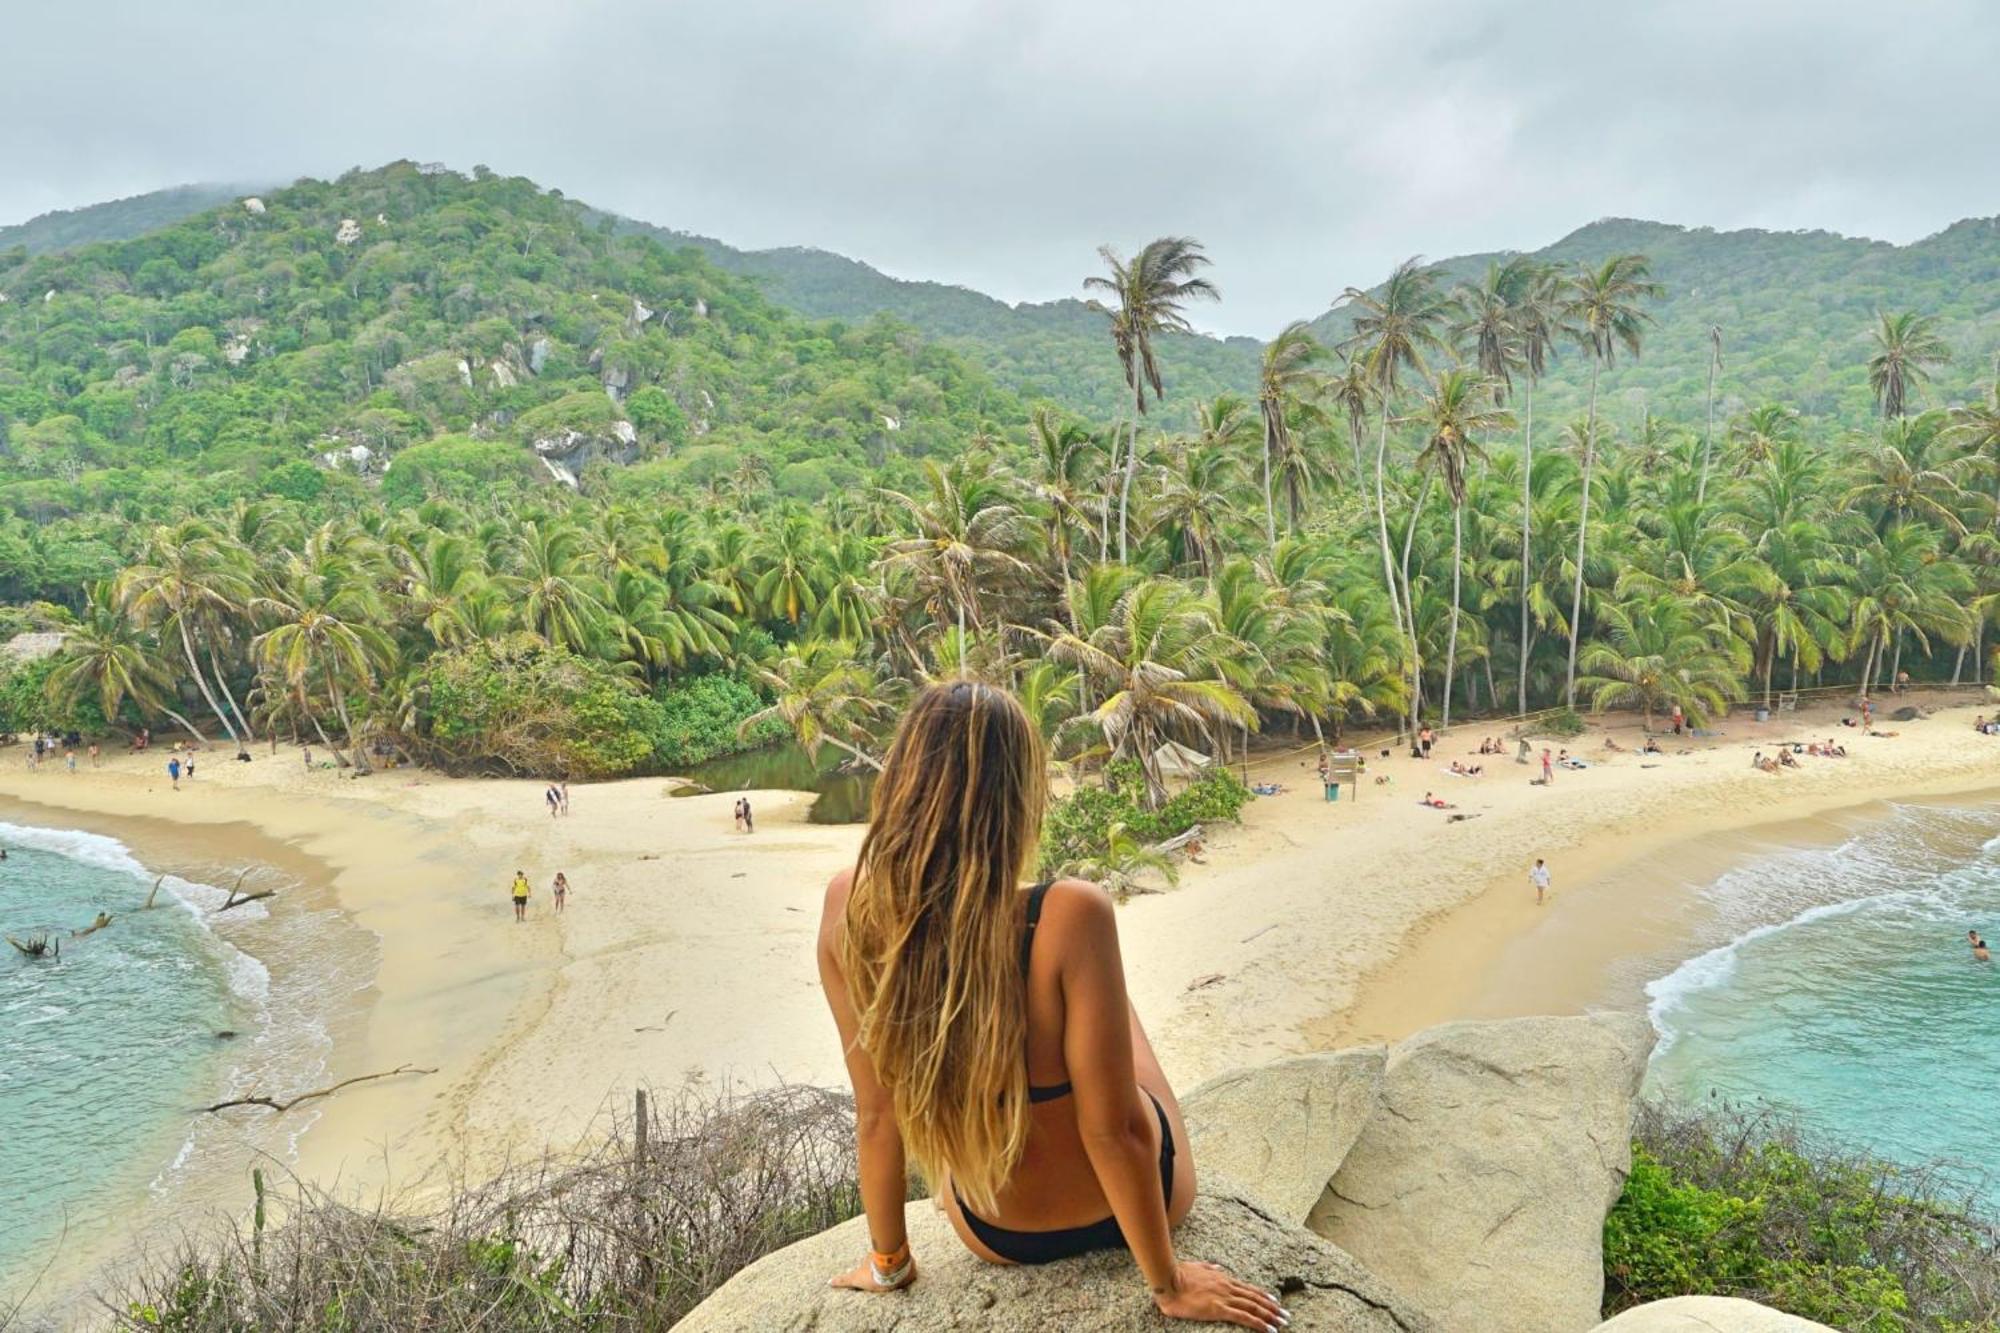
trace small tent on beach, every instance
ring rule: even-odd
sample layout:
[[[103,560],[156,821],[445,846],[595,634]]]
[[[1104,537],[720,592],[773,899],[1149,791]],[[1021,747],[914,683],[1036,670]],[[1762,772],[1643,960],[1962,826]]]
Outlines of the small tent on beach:
[[[1154,753],[1154,759],[1157,770],[1162,777],[1192,778],[1211,766],[1214,762],[1212,757],[1177,742],[1169,741],[1159,746]]]

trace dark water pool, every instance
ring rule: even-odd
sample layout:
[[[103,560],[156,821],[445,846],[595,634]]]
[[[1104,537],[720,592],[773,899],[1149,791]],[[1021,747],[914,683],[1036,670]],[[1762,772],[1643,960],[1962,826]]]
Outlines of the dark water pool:
[[[814,792],[817,797],[807,814],[811,823],[845,824],[865,821],[874,778],[873,771],[850,772],[841,766],[848,756],[834,746],[823,746],[816,761],[797,744],[792,742],[710,760],[685,775],[697,785],[679,789],[677,796],[715,792],[779,789]]]

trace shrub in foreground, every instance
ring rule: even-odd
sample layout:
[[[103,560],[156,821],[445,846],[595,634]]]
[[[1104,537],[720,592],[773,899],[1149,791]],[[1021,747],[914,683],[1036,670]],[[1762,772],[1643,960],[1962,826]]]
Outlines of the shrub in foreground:
[[[1680,1294],[1741,1296],[1853,1333],[1963,1333],[2000,1328],[2000,1230],[1982,1217],[1969,1193],[1938,1168],[1913,1169],[1809,1142],[1792,1123],[1770,1112],[1694,1112],[1648,1103],[1636,1119],[1633,1171],[1605,1226],[1606,1314]]]
[[[301,1191],[285,1202],[285,1220],[267,1230],[255,1220],[153,1256],[115,1306],[114,1328],[175,1333],[250,1333],[254,1330],[309,1329],[332,1333],[421,1328],[436,1333],[591,1333],[668,1328],[742,1267],[764,1255],[859,1213],[851,1104],[845,1096],[800,1086],[737,1097],[687,1092],[647,1114],[643,1136],[634,1117],[624,1118],[583,1161],[545,1163],[508,1173],[482,1186],[455,1189],[433,1208],[355,1210],[317,1192]]]

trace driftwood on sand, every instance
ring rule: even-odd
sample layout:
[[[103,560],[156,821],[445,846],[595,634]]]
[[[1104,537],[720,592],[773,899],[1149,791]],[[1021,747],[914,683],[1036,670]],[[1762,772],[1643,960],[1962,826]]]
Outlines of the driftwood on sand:
[[[406,1064],[391,1070],[352,1077],[322,1088],[306,1092],[284,1101],[260,1095],[231,1099],[195,1109],[199,1113],[214,1113],[237,1107],[259,1106],[281,1114],[305,1102],[329,1097],[341,1090],[357,1084],[409,1074],[427,1075],[437,1073],[436,1068],[421,1068]]]
[[[9,935],[5,936],[7,942],[28,958],[60,958],[60,941],[46,934],[32,936],[24,941]]]
[[[235,883],[229,891],[225,903],[216,911],[224,912],[248,903],[275,896],[277,890],[264,890],[245,894],[241,893],[241,886],[249,872],[247,869],[239,873]]]

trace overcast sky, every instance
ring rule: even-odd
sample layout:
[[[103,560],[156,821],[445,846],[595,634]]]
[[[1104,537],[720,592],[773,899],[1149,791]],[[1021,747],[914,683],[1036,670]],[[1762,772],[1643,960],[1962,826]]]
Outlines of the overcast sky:
[[[2000,16],[1986,0],[1674,0],[1658,3],[1429,0],[1351,5],[1343,0],[680,0],[0,0],[9,71],[0,82],[0,223],[191,180],[285,180],[409,157],[525,175],[597,206],[748,247],[809,244],[861,258],[892,274],[962,283],[1014,301],[1074,295],[1101,242],[1126,250],[1170,231],[1205,241],[1226,300],[1199,315],[1206,328],[1267,336],[1288,318],[1318,313],[1345,284],[1374,282],[1400,257],[1539,246],[1594,218],[1617,215],[1723,227],[1817,228],[1906,242],[2000,205]]]

